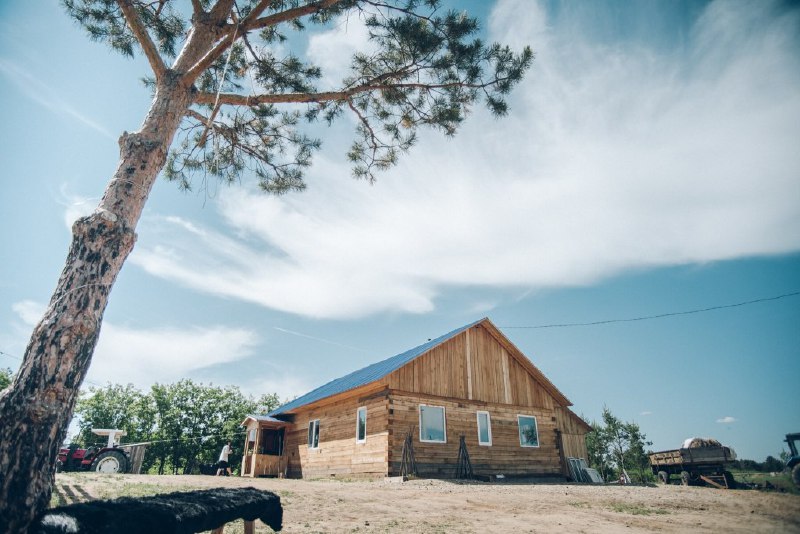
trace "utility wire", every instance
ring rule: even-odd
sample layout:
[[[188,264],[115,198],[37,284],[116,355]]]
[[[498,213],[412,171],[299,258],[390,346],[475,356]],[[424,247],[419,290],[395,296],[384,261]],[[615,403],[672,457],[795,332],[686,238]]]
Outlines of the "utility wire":
[[[200,436],[184,438],[172,438],[168,439],[154,440],[143,442],[118,444],[119,447],[128,447],[140,445],[149,445],[159,443],[166,443],[186,441],[201,441],[216,437],[230,438],[239,434],[247,434],[248,430],[243,430],[239,431],[234,431],[216,434],[211,434]],[[94,442],[93,446],[101,446],[106,442]]]
[[[568,323],[552,324],[529,326],[503,326],[499,328],[507,329],[533,329],[556,328],[602,325],[613,323],[633,322],[656,319],[675,316],[694,314],[723,309],[732,308],[758,303],[777,300],[800,295],[800,291],[797,291],[772,297],[767,297],[731,304],[714,306],[706,308],[675,312],[664,313],[662,314],[629,318],[612,319],[580,323]]]

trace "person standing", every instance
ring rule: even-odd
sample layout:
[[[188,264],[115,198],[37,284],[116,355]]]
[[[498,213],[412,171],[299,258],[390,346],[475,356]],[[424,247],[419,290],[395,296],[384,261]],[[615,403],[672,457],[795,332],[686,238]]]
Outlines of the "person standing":
[[[231,443],[229,440],[223,447],[219,457],[218,468],[216,476],[230,476],[229,458],[229,454],[232,452]]]

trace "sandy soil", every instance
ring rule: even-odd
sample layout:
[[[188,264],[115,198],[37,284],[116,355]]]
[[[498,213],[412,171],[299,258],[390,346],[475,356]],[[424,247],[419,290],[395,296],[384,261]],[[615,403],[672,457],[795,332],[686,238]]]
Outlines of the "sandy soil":
[[[667,486],[593,486],[562,484],[466,483],[436,480],[414,480],[406,482],[254,479],[199,476],[99,475],[88,473],[62,473],[57,476],[55,498],[65,502],[90,498],[109,498],[121,494],[134,495],[214,487],[255,487],[280,494],[284,509],[284,532],[431,533],[514,532],[576,532],[597,533],[620,532],[800,532],[800,496],[750,490],[723,490],[695,487]],[[269,528],[258,522],[257,532],[271,532]],[[242,532],[240,527],[226,528],[226,532]]]

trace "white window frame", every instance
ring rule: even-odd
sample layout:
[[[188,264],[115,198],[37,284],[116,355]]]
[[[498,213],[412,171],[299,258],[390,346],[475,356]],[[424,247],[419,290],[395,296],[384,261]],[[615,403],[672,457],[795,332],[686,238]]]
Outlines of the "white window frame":
[[[308,439],[308,449],[319,449],[319,425],[320,421],[319,419],[309,420]],[[316,437],[316,445],[314,445],[314,437]]]
[[[489,411],[476,411],[477,428],[478,438],[478,442],[480,446],[492,446],[491,417]],[[486,414],[487,427],[488,441],[485,442],[481,441],[481,422],[480,418],[481,414]]]
[[[362,406],[357,409],[356,416],[356,443],[366,443],[367,437],[367,406]],[[364,414],[364,437],[361,439],[359,439],[359,423],[360,419],[359,414],[363,412]]]
[[[538,422],[536,417],[532,415],[522,414],[517,414],[518,426],[518,431],[520,443],[520,447],[531,448],[540,448],[540,440],[538,432]],[[524,444],[522,438],[522,428],[520,422],[520,418],[524,418],[533,419],[536,431],[537,445]]]
[[[419,415],[419,436],[420,442],[426,443],[447,444],[446,419],[446,410],[444,406],[420,404],[418,409]],[[433,440],[423,439],[422,408],[438,408],[442,410],[443,430],[443,440]]]

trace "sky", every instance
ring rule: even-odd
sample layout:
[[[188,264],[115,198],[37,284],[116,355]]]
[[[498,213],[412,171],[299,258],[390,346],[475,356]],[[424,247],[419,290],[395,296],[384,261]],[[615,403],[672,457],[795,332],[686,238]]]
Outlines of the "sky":
[[[142,389],[187,378],[217,385],[236,385],[249,395],[276,392],[285,400],[486,316],[574,403],[573,410],[591,422],[607,407],[620,418],[638,423],[657,451],[678,447],[687,436],[715,437],[752,460],[780,454],[785,433],[800,431],[796,389],[800,370],[800,295],[800,244],[800,7],[783,2],[544,2],[502,0],[456,3],[480,17],[485,39],[535,50],[534,66],[509,98],[510,114],[499,120],[478,107],[453,139],[423,131],[417,145],[373,185],[352,178],[345,154],[354,125],[352,117],[319,132],[324,144],[308,174],[306,192],[277,197],[264,196],[246,176],[236,187],[200,183],[188,194],[162,179],[156,184],[138,228],[138,241],[112,291],[97,349],[84,387],[130,382]],[[2,165],[0,215],[0,367],[16,368],[62,268],[75,218],[92,211],[117,165],[119,134],[139,128],[151,96],[138,80],[149,73],[146,60],[125,58],[88,39],[55,0],[11,0],[0,3],[0,161]],[[334,86],[346,71],[348,54],[368,44],[362,24],[343,20],[292,41],[296,51],[323,67],[322,89]],[[745,305],[652,319],[579,326],[550,326],[638,318],[752,302]]]

